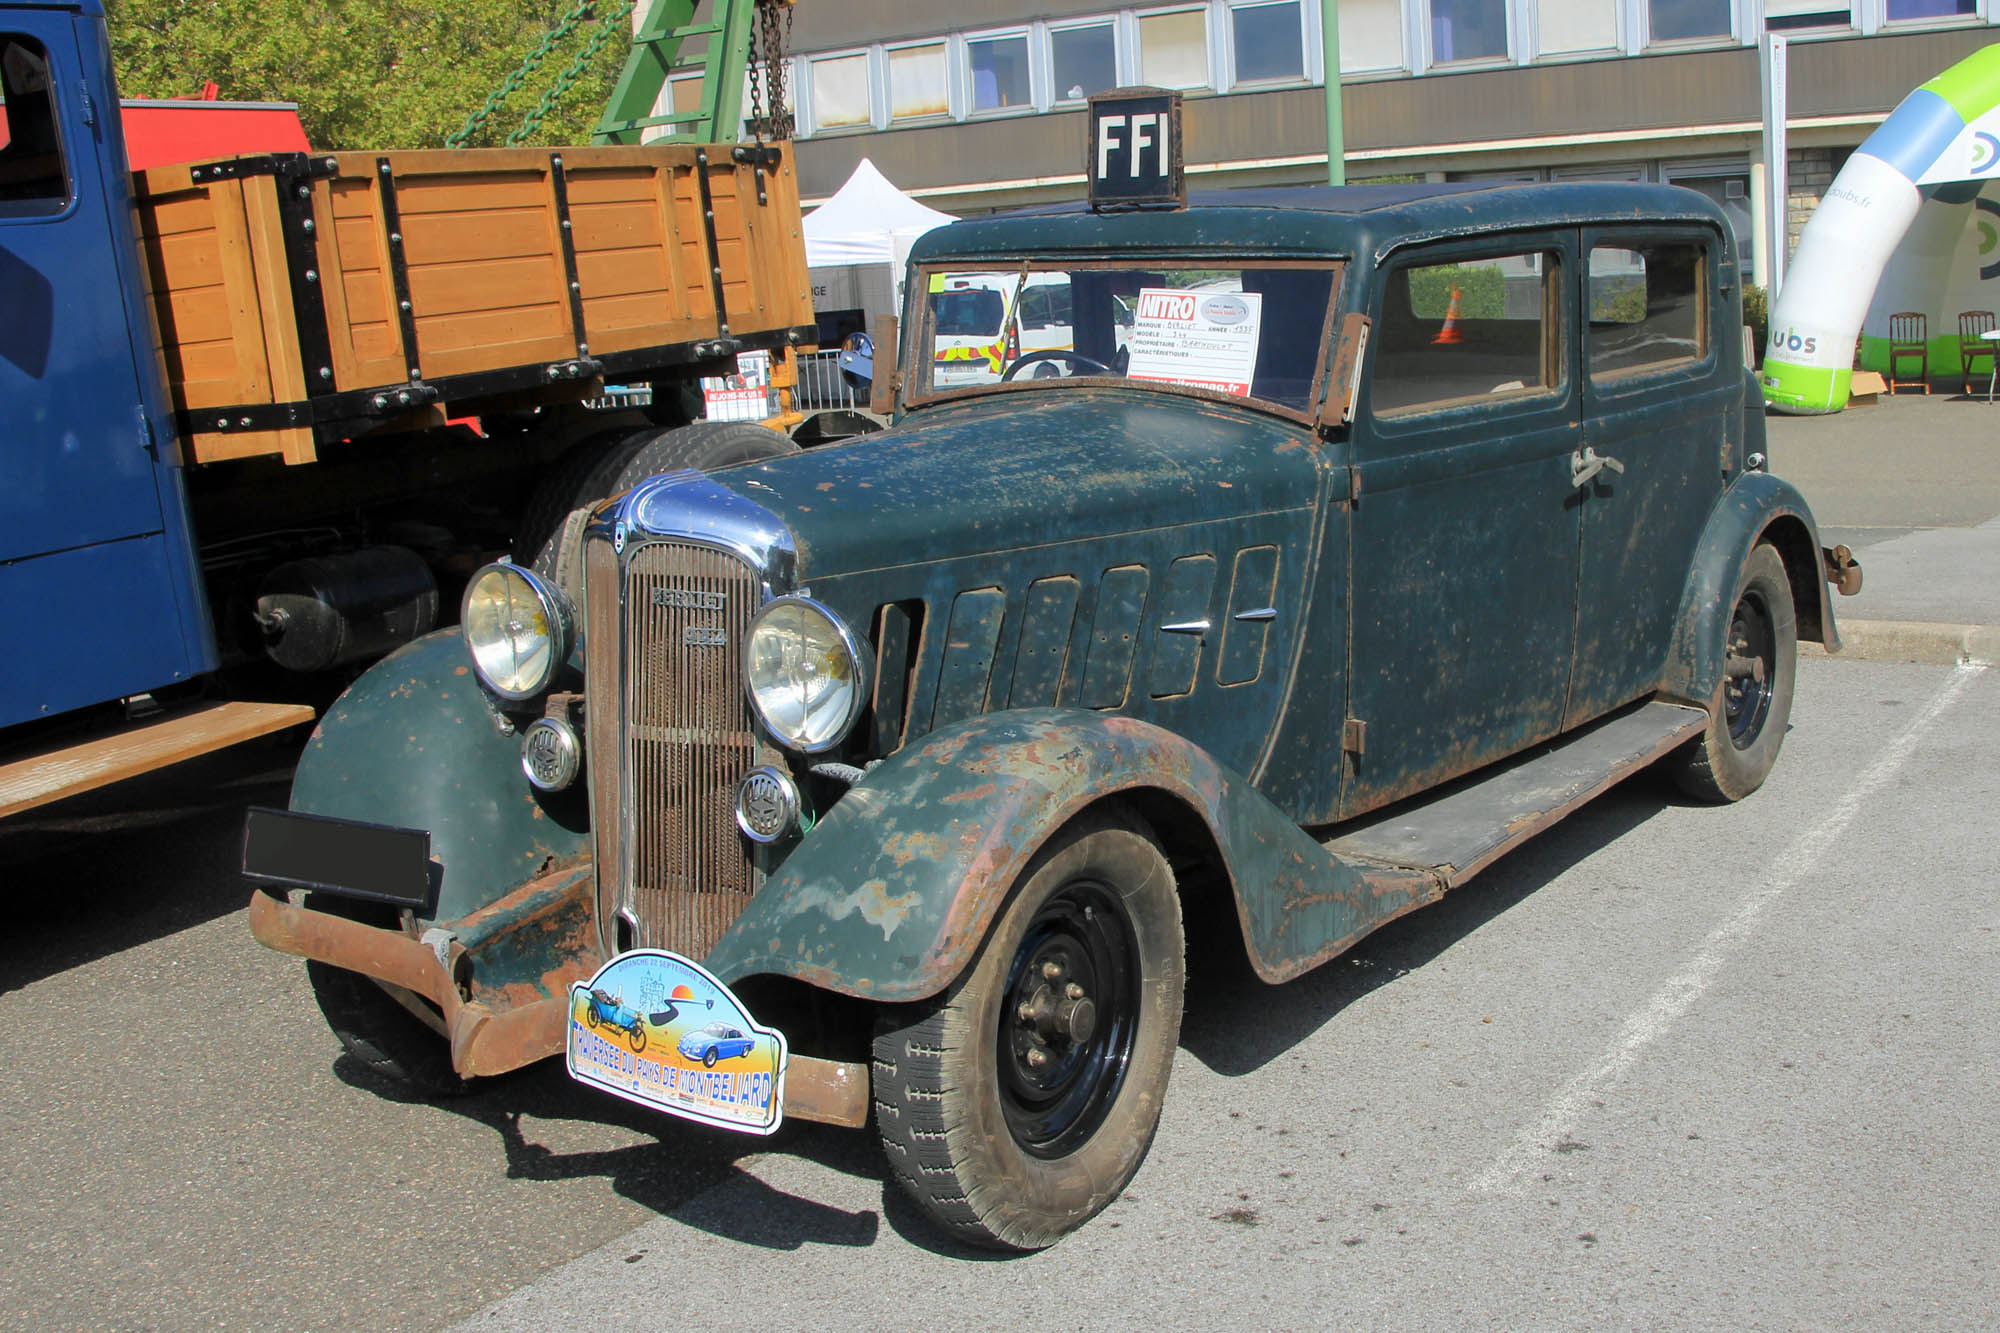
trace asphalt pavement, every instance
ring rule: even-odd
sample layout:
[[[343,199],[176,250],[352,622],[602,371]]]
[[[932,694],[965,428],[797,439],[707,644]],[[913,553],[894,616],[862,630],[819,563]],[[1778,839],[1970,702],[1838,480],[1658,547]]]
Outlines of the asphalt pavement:
[[[1823,544],[1847,544],[1863,565],[1864,587],[1852,598],[1835,598],[1844,655],[1864,660],[1945,664],[2000,660],[2000,480],[2000,405],[1978,396],[1940,392],[1887,397],[1828,416],[1767,416],[1770,470],[1801,487],[1820,525]]]

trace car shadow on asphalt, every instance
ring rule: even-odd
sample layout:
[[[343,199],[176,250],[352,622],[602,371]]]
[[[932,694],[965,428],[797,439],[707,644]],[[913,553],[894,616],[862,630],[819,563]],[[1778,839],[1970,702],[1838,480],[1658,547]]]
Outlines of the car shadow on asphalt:
[[[569,1079],[560,1060],[546,1060],[515,1073],[481,1081],[464,1097],[423,1097],[342,1054],[332,1072],[350,1086],[394,1101],[425,1103],[476,1122],[493,1132],[501,1146],[507,1179],[552,1182],[601,1177],[621,1196],[653,1212],[724,1239],[771,1250],[796,1250],[808,1245],[869,1246],[879,1237],[880,1217],[873,1209],[852,1211],[773,1188],[745,1165],[746,1160],[769,1153],[801,1158],[864,1181],[882,1182],[883,1171],[873,1131],[849,1131],[794,1120],[767,1139],[694,1124],[596,1092]],[[573,1121],[624,1128],[643,1141],[605,1149],[559,1152],[535,1137],[533,1121]]]
[[[252,886],[239,872],[244,812],[250,805],[285,807],[301,738],[293,738],[249,744],[0,820],[0,866],[5,866],[6,943],[0,947],[0,994],[244,909]]]
[[[1671,806],[1685,803],[1662,773],[1648,771],[1595,799],[1444,898],[1379,928],[1346,951],[1295,980],[1272,987],[1252,972],[1234,918],[1189,922],[1189,974],[1180,1048],[1223,1076],[1248,1075],[1290,1051],[1358,1000],[1420,969],[1575,865]]]

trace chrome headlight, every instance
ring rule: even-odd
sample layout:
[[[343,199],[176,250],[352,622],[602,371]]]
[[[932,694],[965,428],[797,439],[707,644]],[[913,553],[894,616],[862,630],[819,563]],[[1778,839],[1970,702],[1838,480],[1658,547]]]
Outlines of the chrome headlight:
[[[745,648],[745,668],[748,697],[761,722],[780,742],[808,754],[823,751],[841,742],[856,721],[866,701],[865,661],[853,632],[829,610],[805,597],[783,597],[766,604],[753,622]]]
[[[460,610],[463,636],[479,678],[491,691],[509,700],[525,699],[545,690],[569,655],[574,614],[562,592],[527,568],[499,562],[481,568],[468,584]]]

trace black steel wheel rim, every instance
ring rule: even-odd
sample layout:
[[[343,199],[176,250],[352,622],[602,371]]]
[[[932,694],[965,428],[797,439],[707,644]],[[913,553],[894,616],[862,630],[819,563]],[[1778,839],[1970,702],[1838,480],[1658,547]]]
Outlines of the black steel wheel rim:
[[[1024,1151],[1043,1160],[1064,1157],[1088,1141],[1107,1116],[1126,1077],[1135,1040],[1140,994],[1138,944],[1121,899],[1108,885],[1082,878],[1066,885],[1037,910],[1010,964],[996,1044],[1000,1100],[1010,1133]]]
[[[1751,590],[1739,600],[1730,624],[1724,695],[1725,717],[1733,746],[1745,750],[1757,741],[1769,716],[1776,682],[1777,658],[1776,634],[1769,608],[1761,595]]]

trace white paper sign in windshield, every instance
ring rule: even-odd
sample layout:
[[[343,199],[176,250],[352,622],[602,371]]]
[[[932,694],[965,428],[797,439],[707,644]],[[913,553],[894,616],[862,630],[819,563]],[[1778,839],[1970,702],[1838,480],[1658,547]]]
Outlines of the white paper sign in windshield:
[[[1140,290],[1133,331],[1130,337],[1128,378],[1186,385],[1243,397],[1249,394],[1256,360],[1261,316],[1261,294],[1145,288]]]

